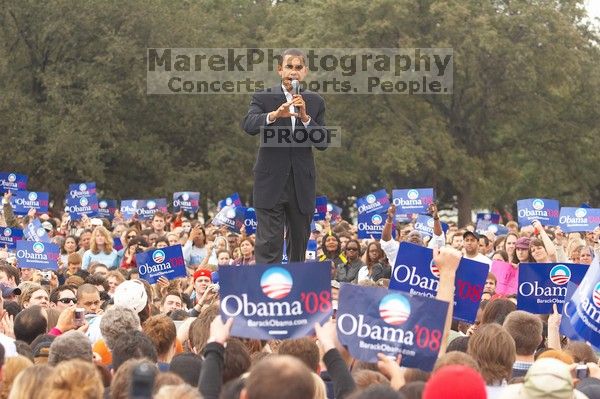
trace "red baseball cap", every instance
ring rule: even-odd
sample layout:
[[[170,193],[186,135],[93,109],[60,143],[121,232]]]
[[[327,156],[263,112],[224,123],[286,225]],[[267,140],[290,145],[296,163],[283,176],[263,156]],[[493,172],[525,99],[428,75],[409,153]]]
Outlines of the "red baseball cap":
[[[197,278],[202,277],[208,277],[211,281],[212,283],[212,271],[208,269],[197,269],[193,275],[193,282],[195,282]]]

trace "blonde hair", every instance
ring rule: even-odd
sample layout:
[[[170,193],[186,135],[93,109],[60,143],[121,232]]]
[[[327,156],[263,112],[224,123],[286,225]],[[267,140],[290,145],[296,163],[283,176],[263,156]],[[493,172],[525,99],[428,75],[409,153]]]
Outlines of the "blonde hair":
[[[326,386],[323,380],[320,376],[313,372],[311,374],[313,378],[315,386],[315,394],[312,399],[327,399],[327,397]]]
[[[168,385],[162,386],[154,396],[153,395],[154,399],[170,399],[174,398],[185,399],[202,399],[198,391],[198,390],[186,384],[182,384],[180,385]]]
[[[96,236],[101,235],[105,238],[104,251],[102,251],[106,254],[111,254],[113,249],[113,239],[111,235],[107,229],[102,226],[98,226],[93,230],[92,235],[90,241],[90,249],[92,253],[97,254],[101,251],[98,249],[96,242]]]
[[[114,277],[117,280],[119,284],[125,281],[125,278],[121,272],[117,270],[110,270],[107,275],[106,277],[107,281],[110,277]]]
[[[45,398],[44,391],[39,388],[46,385],[49,378],[54,368],[44,364],[39,364],[27,368],[21,371],[13,382],[8,399],[19,399],[23,398],[34,399],[40,399]]]
[[[46,384],[47,389],[45,399],[102,399],[104,391],[103,383],[100,375],[97,369],[92,363],[78,359],[60,362],[54,369]]]
[[[5,363],[3,369],[3,379],[2,384],[0,390],[0,398],[4,399],[8,398],[10,392],[14,381],[21,372],[29,367],[33,366],[33,363],[27,358],[23,356],[19,355],[19,356],[8,358]]]
[[[21,289],[21,294],[19,297],[19,305],[23,308],[25,308],[24,304],[29,302],[32,296],[36,291],[40,290],[44,290],[44,289],[41,285],[36,283],[28,282],[25,286],[25,283]]]

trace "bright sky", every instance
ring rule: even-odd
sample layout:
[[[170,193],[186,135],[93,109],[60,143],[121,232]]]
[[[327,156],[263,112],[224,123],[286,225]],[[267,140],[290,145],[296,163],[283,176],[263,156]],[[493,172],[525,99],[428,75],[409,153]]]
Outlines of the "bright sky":
[[[596,20],[593,19],[596,18],[600,18],[600,0],[585,0],[585,5],[588,13],[593,22],[592,23],[598,28],[600,28],[600,22]]]

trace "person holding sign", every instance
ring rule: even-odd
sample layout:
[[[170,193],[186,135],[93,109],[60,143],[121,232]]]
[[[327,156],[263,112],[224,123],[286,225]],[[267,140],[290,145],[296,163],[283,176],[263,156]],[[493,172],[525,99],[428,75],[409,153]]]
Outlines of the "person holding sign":
[[[278,142],[270,146],[260,146],[254,168],[254,178],[253,201],[257,217],[256,250],[256,264],[278,263],[282,261],[284,232],[284,226],[287,232],[287,254],[289,262],[304,261],[316,199],[315,187],[316,173],[312,147],[300,146]],[[249,110],[242,123],[243,130],[250,135],[257,135],[267,127],[279,131],[285,129],[293,134],[299,128],[317,128],[325,125],[325,101],[317,94],[306,90],[299,94],[299,83],[307,76],[306,58],[303,52],[297,49],[287,49],[279,59],[278,73],[281,78],[281,85],[253,95]],[[324,151],[327,147],[325,146],[316,148]],[[293,80],[297,88],[293,89]],[[327,137],[330,133],[325,129]]]
[[[396,206],[394,204],[390,204],[387,213],[387,217],[384,228],[382,232],[381,245],[382,250],[384,251],[391,265],[394,264],[397,256],[400,243],[392,238],[392,232],[396,210]],[[436,204],[431,203],[428,208],[428,212],[434,220],[433,235],[428,244],[428,248],[441,247],[445,242],[445,238],[440,221]]]

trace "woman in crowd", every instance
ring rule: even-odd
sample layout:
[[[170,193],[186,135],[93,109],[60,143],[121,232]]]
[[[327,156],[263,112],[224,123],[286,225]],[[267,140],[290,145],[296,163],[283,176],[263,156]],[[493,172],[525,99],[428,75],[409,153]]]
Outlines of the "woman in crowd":
[[[124,230],[120,237],[121,241],[122,247],[117,253],[117,264],[120,265],[124,259],[126,249],[130,240],[138,236],[139,236],[139,231],[133,227],[129,227]]]
[[[535,261],[531,254],[530,249],[530,242],[531,240],[527,237],[520,237],[515,244],[515,249],[513,255],[511,259],[511,263],[516,267],[521,263],[526,263],[535,262]]]
[[[183,251],[184,259],[188,268],[192,268],[201,264],[204,258],[208,255],[205,247],[207,242],[205,229],[198,223],[192,227],[187,241],[183,247]]]
[[[99,226],[94,229],[90,242],[90,249],[85,252],[83,258],[82,268],[86,270],[92,262],[96,262],[104,264],[110,268],[117,267],[117,252],[113,247],[113,239],[107,229],[102,226]]]
[[[576,249],[579,251],[579,256],[578,263],[589,265],[592,263],[594,256],[594,251],[592,247],[587,245],[583,246],[581,246]]]
[[[255,265],[254,246],[254,241],[250,238],[246,238],[241,241],[240,245],[240,249],[241,255],[240,257],[234,260],[233,264],[237,266],[250,265]]]
[[[337,267],[335,279],[340,282],[348,282],[346,283],[356,282],[359,270],[365,265],[360,258],[360,242],[355,239],[350,239],[347,243],[345,249],[345,258],[347,259],[347,263]]]
[[[120,267],[127,270],[137,268],[136,253],[143,251],[148,247],[148,243],[141,237],[135,237],[130,239],[127,247],[122,261]]]
[[[509,261],[509,257],[505,250],[499,250],[493,253],[492,260],[497,260],[507,262]]]
[[[376,241],[369,243],[366,250],[366,265],[359,270],[358,277],[358,282],[369,279],[375,282],[382,278],[390,278],[391,274],[391,268],[385,260],[385,256],[380,244]]]
[[[61,245],[60,266],[62,267],[66,267],[68,262],[68,256],[72,253],[76,252],[78,250],[76,237],[72,236],[67,236],[64,240],[62,247]]]
[[[321,246],[323,254],[318,260],[322,262],[325,261],[329,261],[333,262],[333,267],[336,269],[342,265],[346,264],[347,260],[341,249],[341,242],[339,238],[335,233],[329,232],[328,234],[324,235],[321,242]]]
[[[511,232],[507,234],[507,235],[504,242],[504,250],[507,254],[508,255],[508,259],[513,259],[515,254],[516,246],[516,242],[518,241],[519,237],[516,233]]]

